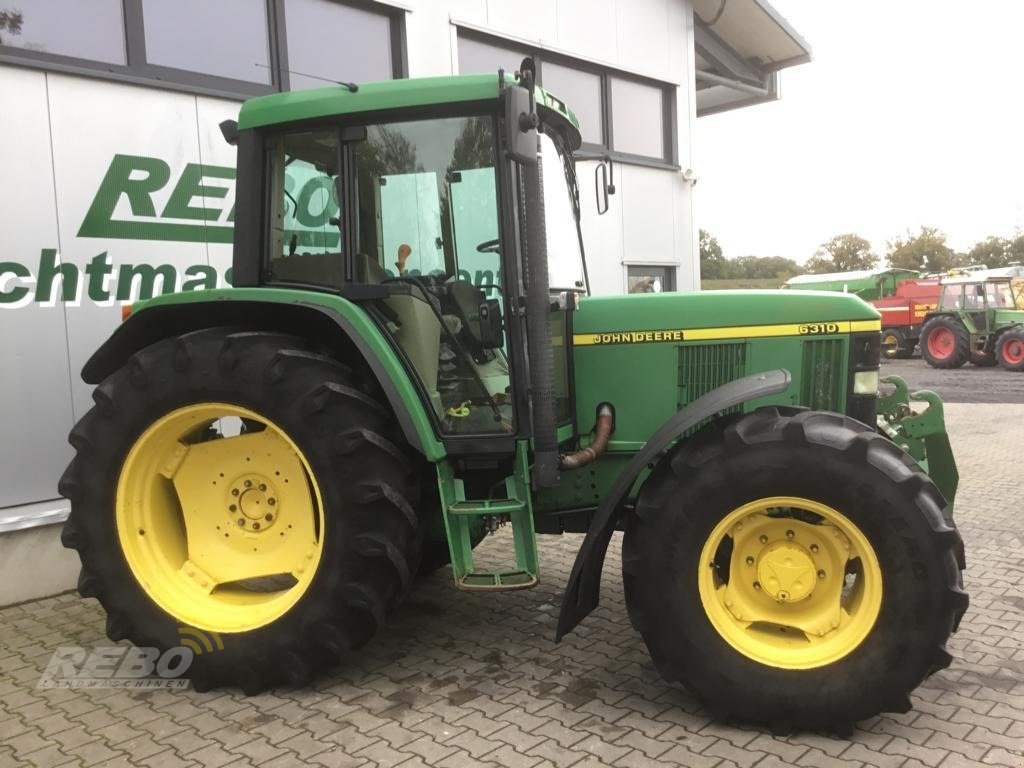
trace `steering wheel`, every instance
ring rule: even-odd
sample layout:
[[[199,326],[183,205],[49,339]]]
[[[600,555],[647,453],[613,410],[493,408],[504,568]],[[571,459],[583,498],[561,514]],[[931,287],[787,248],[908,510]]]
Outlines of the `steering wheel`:
[[[484,253],[496,253],[500,252],[500,239],[492,239],[479,243],[476,247],[477,252]]]

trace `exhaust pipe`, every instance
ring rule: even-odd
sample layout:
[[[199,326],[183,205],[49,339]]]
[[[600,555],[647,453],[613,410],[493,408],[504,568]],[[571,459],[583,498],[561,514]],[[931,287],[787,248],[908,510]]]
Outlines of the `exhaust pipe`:
[[[594,434],[594,438],[588,446],[578,451],[561,456],[560,467],[564,470],[571,470],[580,468],[593,462],[606,451],[610,436],[614,430],[614,410],[610,403],[602,403],[599,407]]]

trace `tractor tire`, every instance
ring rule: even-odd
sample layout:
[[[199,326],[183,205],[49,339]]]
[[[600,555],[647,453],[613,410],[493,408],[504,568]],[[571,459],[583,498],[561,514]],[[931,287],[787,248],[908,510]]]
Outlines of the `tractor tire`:
[[[73,505],[61,541],[79,553],[82,567],[77,589],[83,597],[96,597],[105,609],[107,637],[163,650],[181,646],[194,648],[194,658],[185,675],[198,690],[234,685],[251,695],[278,685],[300,686],[370,640],[408,589],[422,550],[422,527],[414,511],[419,501],[419,472],[390,411],[374,395],[375,382],[294,336],[214,327],[160,341],[136,353],[93,391],[94,406],[69,434],[76,454],[58,486]]]
[[[970,353],[970,337],[966,328],[956,319],[944,316],[929,319],[921,330],[920,345],[923,358],[932,367],[943,369],[959,368],[968,361]]]
[[[686,685],[715,716],[763,724],[780,733],[793,729],[849,731],[855,723],[884,711],[908,712],[911,692],[929,675],[952,661],[944,646],[968,606],[962,586],[963,548],[944,499],[927,475],[898,446],[861,423],[839,414],[764,408],[746,416],[715,422],[665,455],[640,490],[634,514],[627,520],[623,551],[623,575],[628,612],[663,677]]]
[[[1010,330],[1000,335],[996,343],[995,354],[1000,366],[1006,370],[1016,372],[1024,371],[1024,330]]]
[[[907,359],[912,356],[914,348],[914,343],[909,342],[903,330],[899,328],[888,328],[882,331],[882,354],[887,359]]]

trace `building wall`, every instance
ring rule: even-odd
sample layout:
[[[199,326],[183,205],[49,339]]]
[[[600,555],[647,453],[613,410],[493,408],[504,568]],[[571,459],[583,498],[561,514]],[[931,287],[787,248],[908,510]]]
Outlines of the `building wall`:
[[[78,377],[85,360],[120,322],[121,295],[134,294],[142,284],[134,269],[167,265],[175,288],[223,285],[230,262],[230,210],[232,206],[234,150],[223,141],[217,124],[237,115],[237,101],[0,63],[0,93],[9,107],[0,117],[0,167],[6,169],[0,191],[0,215],[5,223],[0,255],[0,347],[0,406],[5,433],[0,439],[0,529],[32,525],[26,513],[45,506],[50,522],[61,505],[56,482],[71,456],[65,435],[91,405],[91,391]],[[690,167],[690,128],[694,118],[692,18],[687,0],[439,0],[411,4],[405,13],[408,71],[411,77],[458,73],[457,30],[461,26],[676,85],[677,165]],[[678,170],[619,163],[614,168],[617,191],[605,216],[595,214],[594,162],[579,163],[584,236],[593,293],[623,293],[628,262],[678,266],[677,287],[697,288],[697,233],[693,223],[692,189]],[[8,581],[13,563],[18,563],[20,583],[33,583],[22,570],[34,563],[53,574],[44,591],[73,587],[66,567],[51,569],[47,560],[64,563],[53,536],[4,535],[8,549],[29,541],[33,557],[0,557],[0,582]],[[221,212],[212,221],[170,217],[164,206],[193,164],[216,169],[223,178],[202,181],[218,189],[194,201]],[[128,169],[132,180],[149,180],[146,196],[103,199],[104,180]],[[83,225],[106,204],[117,229]],[[0,602],[38,595],[7,590]]]

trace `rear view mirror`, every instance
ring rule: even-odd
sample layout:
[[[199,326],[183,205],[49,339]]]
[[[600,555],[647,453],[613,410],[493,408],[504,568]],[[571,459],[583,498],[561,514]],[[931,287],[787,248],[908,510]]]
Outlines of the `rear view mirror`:
[[[611,159],[606,154],[595,168],[595,190],[597,211],[598,215],[602,215],[608,211],[609,207],[609,195],[615,194],[614,175],[614,171]]]
[[[537,160],[537,126],[539,122],[531,92],[525,87],[518,85],[512,85],[504,89],[505,105],[505,137],[508,154],[514,160],[522,164],[535,164]]]

